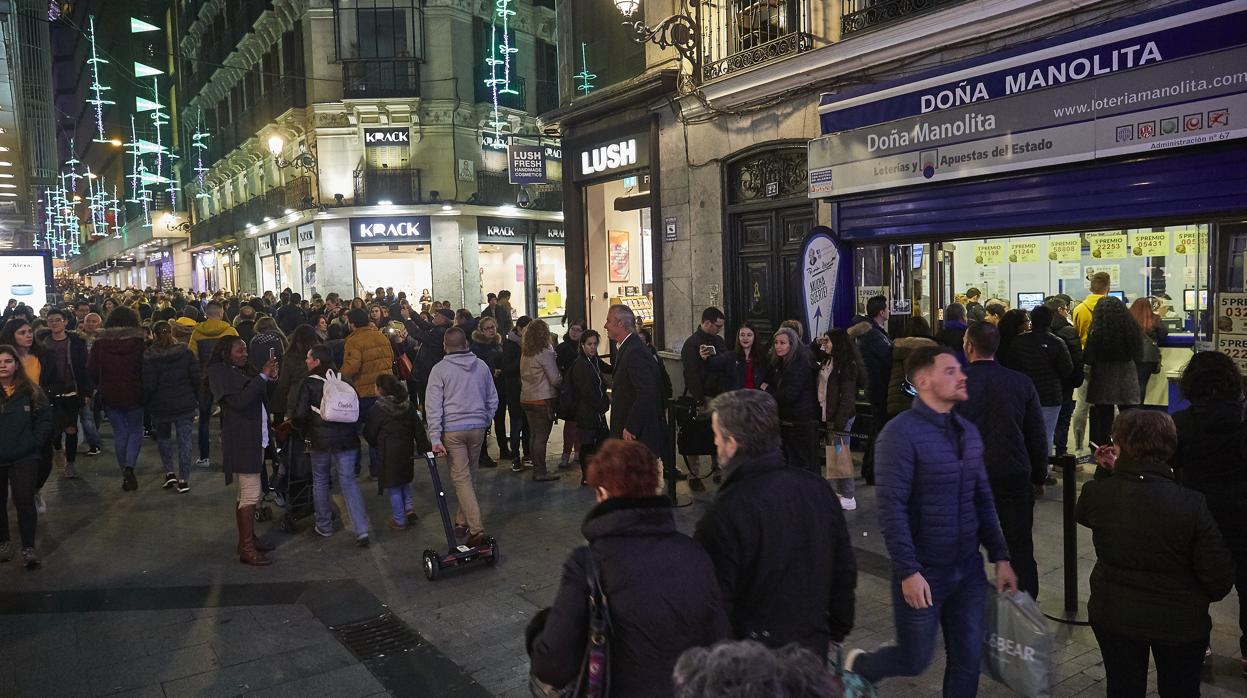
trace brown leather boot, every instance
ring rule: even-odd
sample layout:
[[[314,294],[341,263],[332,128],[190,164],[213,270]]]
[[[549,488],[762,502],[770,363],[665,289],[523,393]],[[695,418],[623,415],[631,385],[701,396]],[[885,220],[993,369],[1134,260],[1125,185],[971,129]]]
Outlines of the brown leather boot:
[[[239,557],[241,563],[256,566],[266,566],[272,563],[255,547],[254,524],[254,505],[245,507],[236,508],[236,519],[239,535]]]

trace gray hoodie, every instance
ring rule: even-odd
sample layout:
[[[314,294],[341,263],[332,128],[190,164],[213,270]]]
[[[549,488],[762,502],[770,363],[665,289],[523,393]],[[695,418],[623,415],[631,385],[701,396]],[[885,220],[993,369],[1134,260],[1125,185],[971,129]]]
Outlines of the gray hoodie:
[[[426,422],[429,437],[433,445],[442,444],[442,433],[464,431],[487,427],[491,422],[496,411],[499,400],[491,372],[487,365],[468,350],[448,354],[434,366],[430,374],[425,396]]]

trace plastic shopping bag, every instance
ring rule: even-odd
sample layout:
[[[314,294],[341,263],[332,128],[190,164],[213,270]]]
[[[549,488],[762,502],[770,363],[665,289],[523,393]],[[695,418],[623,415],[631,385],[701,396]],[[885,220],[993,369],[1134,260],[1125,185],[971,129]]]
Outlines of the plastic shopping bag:
[[[1053,648],[1054,641],[1046,620],[1035,601],[1026,592],[1013,591],[989,596],[985,614],[985,644],[982,663],[982,672],[1020,695],[1029,698],[1048,698],[1051,694],[1051,683]]]

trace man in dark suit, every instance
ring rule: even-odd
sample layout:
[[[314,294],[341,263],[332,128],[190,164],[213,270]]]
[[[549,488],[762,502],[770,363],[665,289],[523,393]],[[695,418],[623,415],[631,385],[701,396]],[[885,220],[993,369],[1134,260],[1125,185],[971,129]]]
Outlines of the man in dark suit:
[[[613,305],[608,311],[604,328],[610,340],[616,344],[613,362],[613,382],[610,427],[610,437],[641,441],[661,460],[670,463],[668,438],[661,412],[660,369],[655,357],[636,333],[635,315],[627,305]]]

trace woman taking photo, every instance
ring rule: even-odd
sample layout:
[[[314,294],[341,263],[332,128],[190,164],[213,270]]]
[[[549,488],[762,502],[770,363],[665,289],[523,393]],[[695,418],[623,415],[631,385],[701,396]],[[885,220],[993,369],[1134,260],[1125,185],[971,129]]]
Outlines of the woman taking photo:
[[[843,449],[846,453],[850,446],[849,438],[835,435],[850,430],[856,415],[857,392],[867,386],[867,376],[864,365],[855,343],[844,329],[834,329],[826,332],[820,340],[825,357],[819,371],[819,398],[822,420],[830,431],[826,456],[829,463],[837,453],[836,449]],[[833,479],[832,483],[838,495],[842,509],[849,511],[856,509],[854,477]]]
[[[313,487],[313,502],[316,533],[326,538],[334,534],[331,503],[331,472],[338,480],[356,536],[356,546],[368,548],[370,524],[357,478],[357,467],[360,452],[357,427],[355,423],[334,422],[324,421],[319,413],[327,372],[335,367],[330,350],[324,345],[316,345],[309,350],[304,358],[309,376],[301,383],[296,406],[290,417],[295,429],[301,434],[311,455]]]
[[[603,374],[610,372],[598,355],[601,339],[599,333],[593,330],[585,330],[580,337],[578,354],[571,364],[566,378],[571,382],[572,412],[578,425],[578,450],[582,472],[581,485],[587,485],[587,464],[609,432],[605,415],[610,406]]]
[[[708,365],[714,370],[721,371],[725,377],[725,391],[740,389],[759,389],[769,380],[770,366],[764,348],[758,343],[754,328],[748,324],[743,324],[737,331],[735,348],[709,360]]]
[[[1084,349],[1084,363],[1090,367],[1086,386],[1087,402],[1089,406],[1089,440],[1100,446],[1108,444],[1116,408],[1140,404],[1138,375],[1136,365],[1142,351],[1142,336],[1139,326],[1127,310],[1123,302],[1111,296],[1106,296],[1096,304]]]
[[[607,439],[588,465],[589,484],[594,488],[598,504],[587,514],[581,530],[589,545],[575,549],[564,564],[561,584],[552,606],[536,614],[525,633],[533,678],[558,689],[575,682],[584,658],[590,613],[586,590],[591,576],[595,576],[609,601],[611,660],[607,679],[612,698],[663,698],[672,696],[672,670],[681,652],[691,647],[708,646],[731,634],[711,560],[701,546],[677,530],[670,500],[654,494],[659,486],[659,470],[655,457],[643,443]]]
[[[768,383],[763,384],[762,388],[773,395],[778,403],[783,451],[788,464],[815,472],[818,468],[814,451],[817,444],[817,431],[819,412],[817,371],[809,348],[803,344],[795,331],[789,328],[781,328],[774,335],[771,351],[773,373]]]
[[[266,404],[270,388],[278,374],[277,359],[268,359],[259,373],[249,363],[246,341],[237,336],[225,336],[220,339],[214,349],[206,371],[208,385],[214,399],[221,407],[222,464],[228,486],[236,475],[240,484],[235,514],[239,540],[236,553],[243,564],[265,566],[272,562],[263,554],[270,549],[259,543],[254,532],[255,510],[262,496],[260,474],[266,448],[270,441]]]
[[[547,472],[546,451],[555,416],[554,404],[562,378],[557,366],[556,358],[547,324],[541,320],[533,320],[523,332],[520,365],[521,392],[520,398],[531,433],[530,446],[534,469],[533,480],[537,482],[548,482],[557,480],[559,475]]]
[[[1247,426],[1244,422],[1244,402],[1243,379],[1234,361],[1221,352],[1206,351],[1193,354],[1183,373],[1180,384],[1181,393],[1192,405],[1172,415],[1177,427],[1177,449],[1171,462],[1179,483],[1202,494],[1234,561],[1236,587],[1239,605],[1239,654],[1242,671],[1247,677],[1247,451]]]
[[[146,348],[146,331],[140,327],[138,314],[128,307],[119,306],[107,316],[105,326],[92,346],[88,356],[87,369],[95,385],[113,431],[115,455],[123,476],[122,490],[135,491],[138,487],[134,472],[144,435],[143,355]]]
[[[175,341],[172,336],[172,328],[168,322],[160,321],[153,326],[155,340],[143,355],[142,382],[147,413],[150,417],[155,431],[158,448],[165,474],[164,489],[175,488],[178,493],[189,493],[189,477],[192,461],[192,438],[195,417],[198,413],[198,391],[201,384],[201,369],[197,359],[186,346]],[[177,469],[173,468],[175,439],[177,448]]]
[[[52,410],[44,393],[22,368],[18,350],[11,345],[0,345],[0,562],[6,562],[14,558],[9,528],[7,499],[11,490],[17,515],[23,563],[27,569],[36,569],[40,563],[34,548],[38,516],[35,501],[36,483],[44,446],[52,436]]]
[[[1085,483],[1074,512],[1078,523],[1091,529],[1097,558],[1090,580],[1089,619],[1102,653],[1109,697],[1141,698],[1147,694],[1149,652],[1155,658],[1157,690],[1161,696],[1199,696],[1200,673],[1211,628],[1208,605],[1225,597],[1234,582],[1234,565],[1202,494],[1178,485],[1168,464],[1178,444],[1174,422],[1164,411],[1132,410],[1121,414],[1112,427],[1114,445],[1102,445],[1095,452],[1097,464],[1112,475]],[[1104,298],[1094,310],[1097,317],[1104,302],[1116,299]]]

